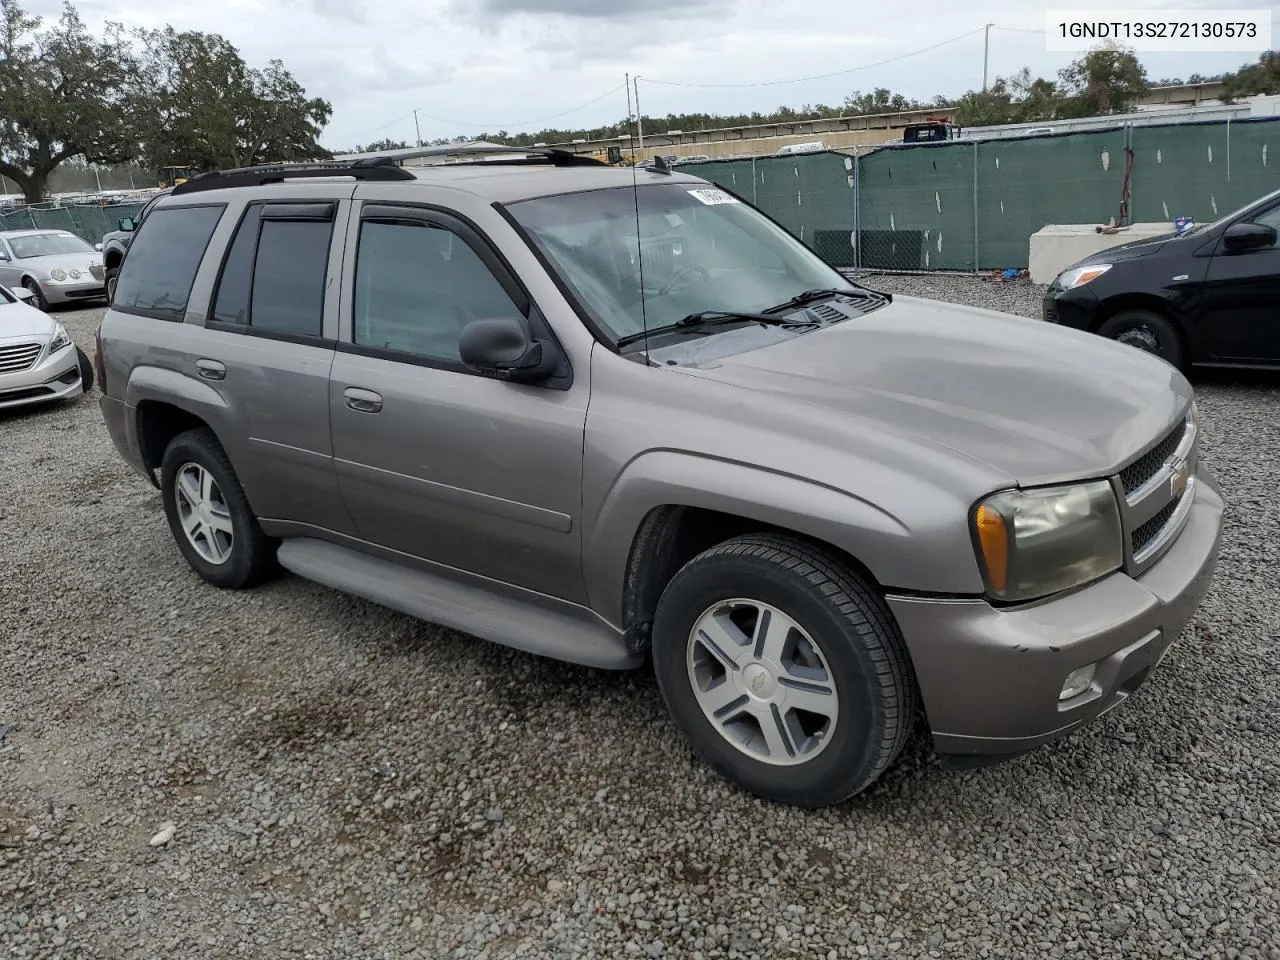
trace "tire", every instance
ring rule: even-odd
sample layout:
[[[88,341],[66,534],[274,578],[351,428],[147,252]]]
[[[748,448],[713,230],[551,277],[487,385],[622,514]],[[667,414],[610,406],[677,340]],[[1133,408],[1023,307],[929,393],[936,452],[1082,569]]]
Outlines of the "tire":
[[[779,535],[747,535],[712,547],[685,565],[666,587],[655,614],[652,651],[659,686],[670,713],[698,755],[721,775],[750,792],[771,801],[812,809],[836,804],[866,789],[894,762],[911,735],[918,695],[904,642],[879,592],[831,552],[798,538]],[[727,615],[738,630],[715,635],[729,657],[718,656],[694,631],[712,622],[723,625]],[[802,680],[833,694],[805,698],[826,713],[799,710]],[[768,637],[787,636],[783,644],[762,640],[755,629],[764,618],[762,607],[770,611]],[[756,652],[789,648],[792,654],[763,656],[781,669],[761,669]],[[759,716],[775,720],[771,745]],[[727,608],[725,602],[741,598],[751,602]],[[710,708],[724,704],[717,715]]]
[[[104,275],[104,287],[107,303],[109,304],[113,301],[114,285],[118,275],[119,267],[113,267],[105,270]]]
[[[84,393],[88,394],[93,390],[95,376],[93,365],[88,356],[79,346],[76,346],[77,360]]]
[[[50,306],[38,283],[32,279],[27,279],[23,281],[23,286],[27,289],[32,292],[34,300],[35,306],[42,311],[48,312]]]
[[[262,582],[276,572],[276,542],[264,534],[249,505],[229,460],[213,432],[205,427],[180,434],[171,441],[164,454],[161,466],[161,488],[164,507],[173,537],[184,557],[199,576],[209,583],[224,589],[244,589]],[[184,518],[199,513],[191,504],[204,497],[183,497],[178,490],[179,479],[196,479],[198,490],[200,471],[212,479],[213,486],[206,491],[211,508],[205,517],[222,528],[216,531],[202,521],[200,535],[191,538],[184,528]],[[226,556],[219,561],[216,555],[224,552]]]
[[[1146,310],[1131,310],[1119,313],[1105,320],[1097,330],[1099,335],[1142,349],[1162,358],[1176,368],[1181,368],[1183,363],[1183,351],[1181,338],[1177,329],[1170,320],[1158,313]]]

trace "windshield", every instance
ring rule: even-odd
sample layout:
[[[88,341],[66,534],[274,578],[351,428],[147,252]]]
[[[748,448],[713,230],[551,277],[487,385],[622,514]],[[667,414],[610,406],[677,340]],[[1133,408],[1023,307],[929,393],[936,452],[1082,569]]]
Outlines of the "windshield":
[[[94,248],[85,241],[74,235],[61,233],[40,233],[9,238],[9,244],[16,259],[26,259],[43,256],[94,252]]]
[[[511,203],[508,209],[614,342],[647,330],[652,331],[703,311],[759,312],[778,305],[806,291],[821,288],[859,290],[794,237],[748,205],[717,188],[688,182],[613,188]]]
[[[1183,235],[1194,233],[1200,233],[1231,221],[1253,208],[1263,206],[1275,199],[1280,199],[1280,191],[1275,191],[1260,198],[1255,199],[1226,215],[1211,222],[1198,224],[1186,231]]]

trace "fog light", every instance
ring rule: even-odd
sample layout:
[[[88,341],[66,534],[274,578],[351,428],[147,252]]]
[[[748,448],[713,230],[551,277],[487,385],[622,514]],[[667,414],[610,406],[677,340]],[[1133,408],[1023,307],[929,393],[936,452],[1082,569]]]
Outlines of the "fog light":
[[[1060,701],[1068,700],[1081,694],[1087,690],[1092,683],[1096,670],[1096,663],[1075,670],[1070,673],[1063,684],[1059,697]]]

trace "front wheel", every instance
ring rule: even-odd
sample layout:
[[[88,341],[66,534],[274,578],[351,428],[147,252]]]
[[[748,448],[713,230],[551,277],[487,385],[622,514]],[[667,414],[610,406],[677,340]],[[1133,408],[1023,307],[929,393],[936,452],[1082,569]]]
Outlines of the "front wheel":
[[[33,279],[28,279],[23,282],[23,286],[32,293],[34,305],[39,309],[46,312],[49,310],[49,303],[38,283]]]
[[[211,430],[204,428],[181,433],[171,441],[161,463],[161,486],[164,508],[175,541],[190,566],[207,582],[226,589],[243,589],[266,579],[275,569],[275,543],[264,534],[249,505],[227,455]]]
[[[1175,367],[1181,367],[1183,360],[1182,344],[1177,330],[1166,317],[1149,310],[1132,310],[1119,313],[1103,322],[1098,330],[1098,334],[1121,343],[1132,346],[1160,357]]]
[[[673,718],[699,755],[726,778],[765,799],[805,807],[820,807],[837,803],[867,788],[894,762],[910,735],[918,695],[903,640],[880,594],[844,561],[821,547],[789,536],[751,535],[727,541],[700,554],[675,575],[659,602],[653,629],[653,655],[660,688]]]
[[[88,356],[78,345],[76,348],[78,366],[84,394],[89,394],[94,386],[94,367]]]

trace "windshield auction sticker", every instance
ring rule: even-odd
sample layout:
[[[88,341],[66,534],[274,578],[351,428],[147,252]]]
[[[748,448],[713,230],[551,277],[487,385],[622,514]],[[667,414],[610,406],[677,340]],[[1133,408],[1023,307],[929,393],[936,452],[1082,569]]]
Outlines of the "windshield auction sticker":
[[[722,190],[716,189],[692,189],[687,192],[705,205],[730,204],[735,204],[741,201]]]

